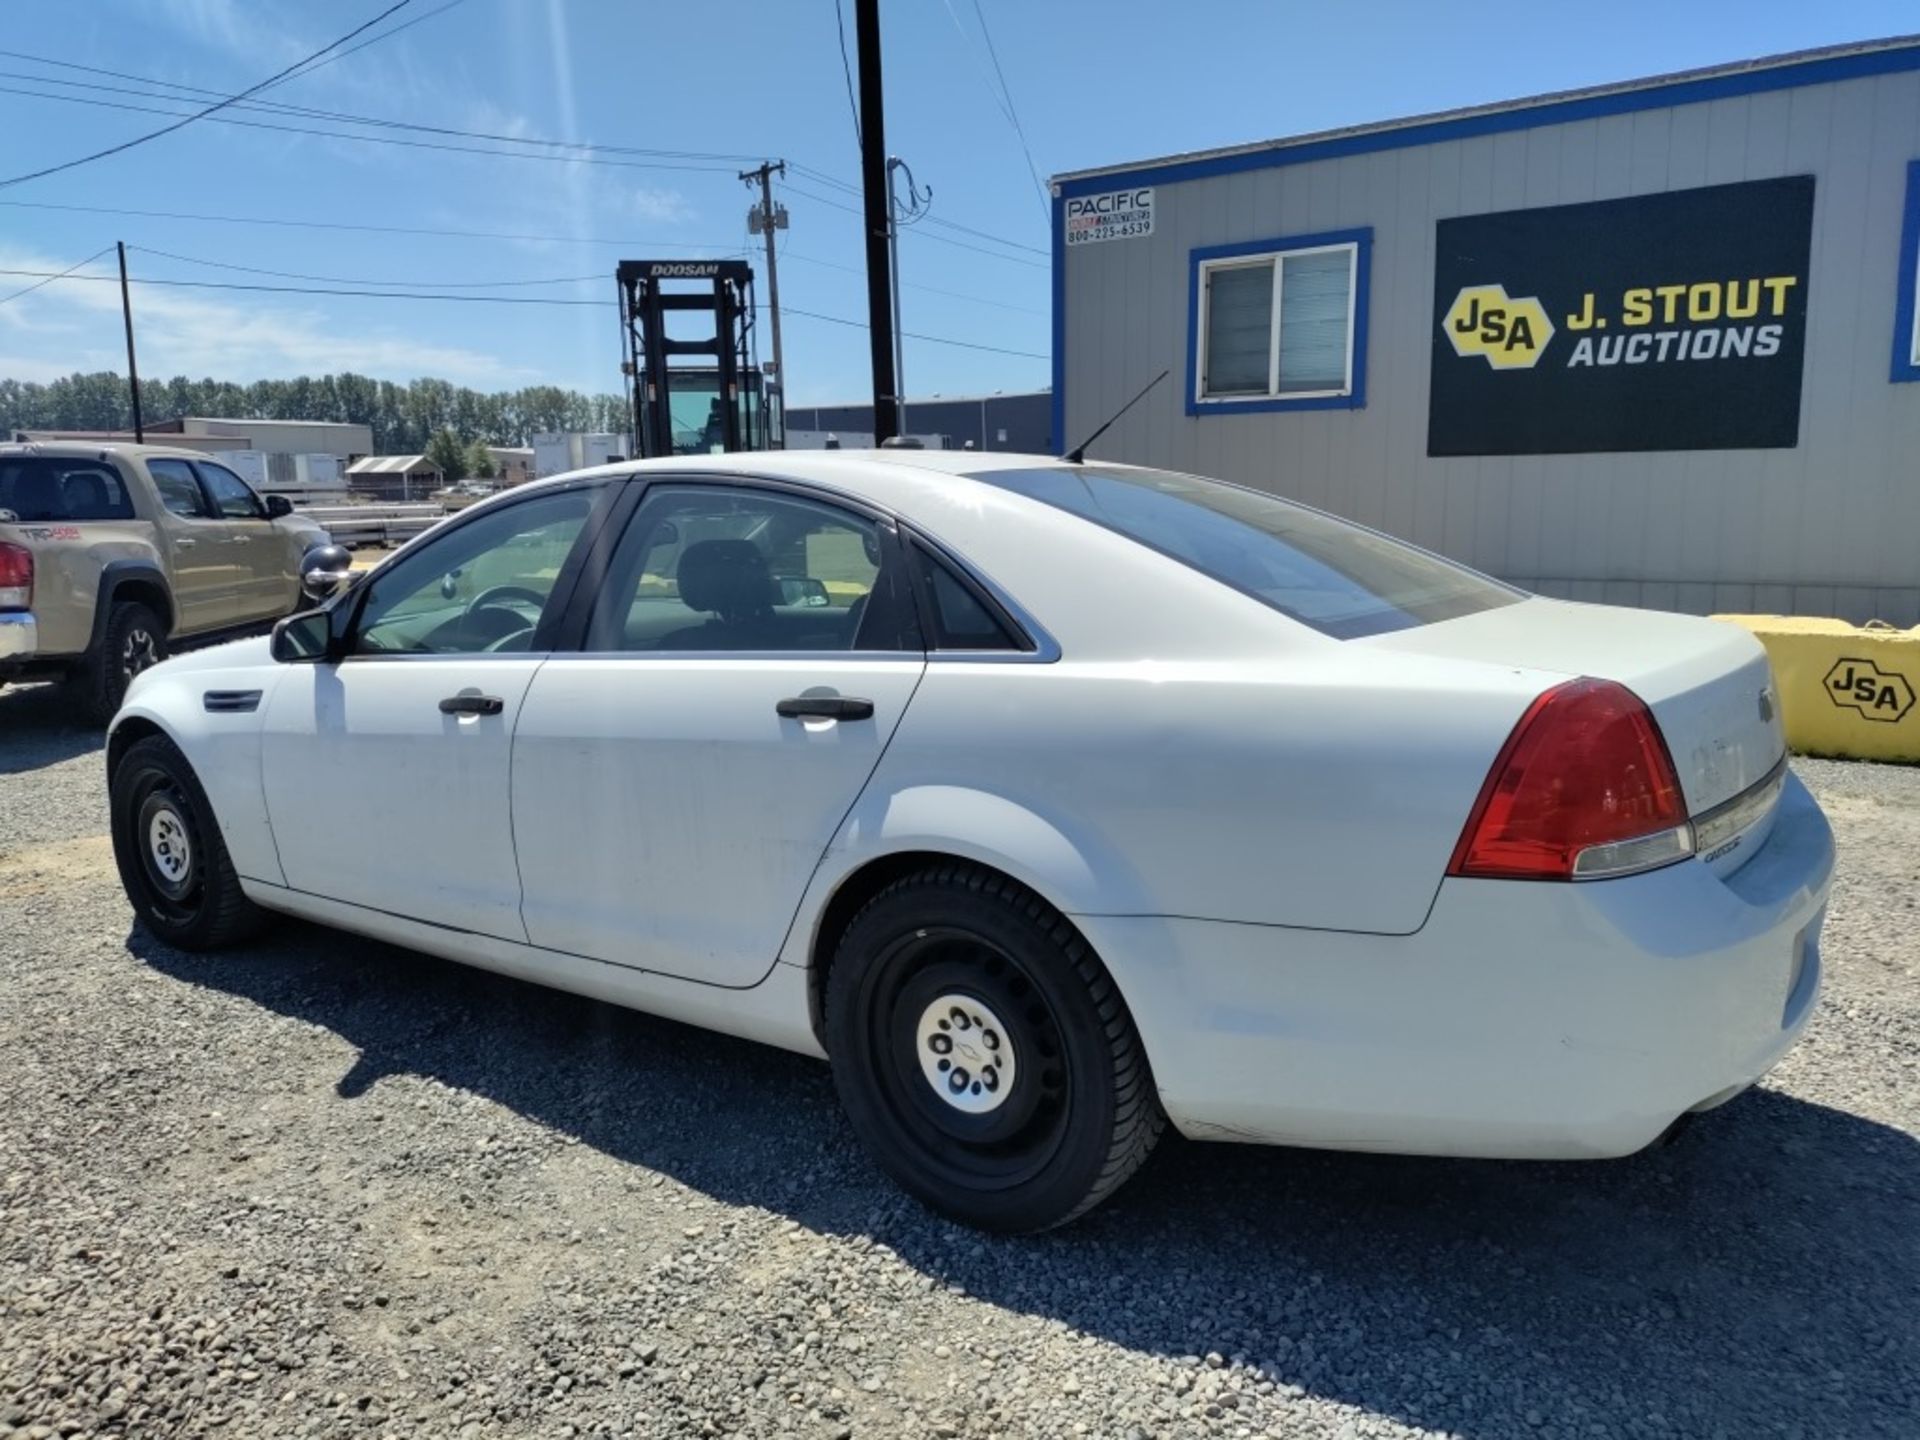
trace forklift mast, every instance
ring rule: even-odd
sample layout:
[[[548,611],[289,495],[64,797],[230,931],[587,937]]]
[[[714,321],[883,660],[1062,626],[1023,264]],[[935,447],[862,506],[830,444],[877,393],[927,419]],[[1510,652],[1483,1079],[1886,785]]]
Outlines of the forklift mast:
[[[626,260],[616,266],[623,330],[623,369],[628,377],[635,439],[639,457],[777,448],[781,426],[770,412],[762,372],[752,361],[753,315],[752,268],[742,260]],[[677,312],[711,316],[711,327],[693,322],[694,339],[668,336],[668,315]]]

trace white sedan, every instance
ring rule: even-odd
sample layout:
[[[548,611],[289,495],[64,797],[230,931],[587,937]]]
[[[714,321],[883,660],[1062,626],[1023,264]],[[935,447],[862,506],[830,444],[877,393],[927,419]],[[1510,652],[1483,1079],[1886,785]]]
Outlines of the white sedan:
[[[1812,1014],[1834,845],[1823,814],[1788,769],[1765,654],[1747,634],[1711,621],[1536,598],[1405,544],[1260,492],[1153,470],[1021,456],[889,451],[706,457],[608,467],[517,488],[462,512],[351,584],[341,569],[309,574],[316,607],[263,638],[176,658],[138,677],[112,729],[108,750],[115,856],[138,917],[161,940],[191,950],[234,943],[280,912],[830,1060],[851,1122],[885,1170],[930,1205],[980,1226],[1022,1231],[1066,1222],[1111,1194],[1145,1158],[1166,1121],[1193,1138],[1465,1156],[1623,1156],[1755,1082],[1790,1047]]]

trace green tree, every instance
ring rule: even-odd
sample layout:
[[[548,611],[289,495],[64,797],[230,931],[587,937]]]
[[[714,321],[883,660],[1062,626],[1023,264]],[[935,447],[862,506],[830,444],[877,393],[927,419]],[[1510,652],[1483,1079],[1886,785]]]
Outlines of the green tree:
[[[425,458],[440,471],[444,481],[450,484],[466,478],[468,471],[468,450],[451,430],[443,427],[433,433],[424,450]]]
[[[496,473],[495,463],[483,439],[475,439],[467,450],[467,473],[470,478],[493,479]]]

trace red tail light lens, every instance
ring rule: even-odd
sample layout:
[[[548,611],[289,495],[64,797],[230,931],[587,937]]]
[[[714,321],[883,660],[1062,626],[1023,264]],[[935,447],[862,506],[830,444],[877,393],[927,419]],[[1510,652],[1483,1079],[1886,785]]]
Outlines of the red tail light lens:
[[[1561,684],[1538,697],[1522,716],[1492,767],[1454,852],[1448,873],[1455,876],[1557,880],[1597,878],[1653,868],[1691,855],[1694,841],[1675,769],[1660,729],[1643,701],[1618,683],[1585,678]]]
[[[21,546],[0,541],[0,610],[21,610],[30,608],[34,575],[34,562],[32,552]]]

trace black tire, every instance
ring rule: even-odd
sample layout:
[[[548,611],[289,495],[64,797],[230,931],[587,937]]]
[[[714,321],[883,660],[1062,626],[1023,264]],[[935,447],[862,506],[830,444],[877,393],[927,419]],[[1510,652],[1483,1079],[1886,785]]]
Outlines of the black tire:
[[[139,602],[113,603],[98,652],[91,658],[82,676],[86,709],[95,721],[105,724],[116,714],[135,675],[168,657],[166,625],[149,605]]]
[[[215,950],[250,938],[264,929],[269,916],[245,897],[206,796],[185,757],[167,738],[155,735],[133,743],[121,757],[110,778],[110,820],[115,859],[124,888],[140,923],[160,941],[187,951]]]
[[[892,883],[859,911],[840,941],[828,975],[825,1022],[837,1089],[854,1128],[879,1163],[903,1188],[934,1209],[970,1225],[1001,1232],[1032,1232],[1064,1224],[1105,1200],[1141,1165],[1165,1124],[1139,1035],[1112,979],[1075,927],[1033,893],[1002,876],[957,863],[924,868]]]

